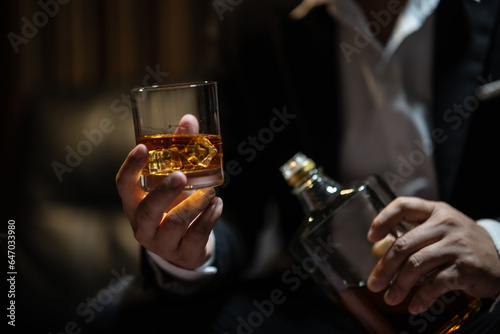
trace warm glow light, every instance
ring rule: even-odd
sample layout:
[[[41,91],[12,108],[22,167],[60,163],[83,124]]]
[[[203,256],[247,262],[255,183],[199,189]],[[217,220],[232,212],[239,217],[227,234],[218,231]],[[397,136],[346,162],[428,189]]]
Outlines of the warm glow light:
[[[344,189],[340,191],[341,196],[342,195],[346,195],[351,193],[354,192],[354,189]]]

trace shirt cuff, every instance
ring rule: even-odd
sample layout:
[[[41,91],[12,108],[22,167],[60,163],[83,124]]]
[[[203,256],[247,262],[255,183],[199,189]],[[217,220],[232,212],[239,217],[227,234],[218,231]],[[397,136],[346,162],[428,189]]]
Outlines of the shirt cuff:
[[[484,228],[489,234],[491,237],[496,248],[498,254],[500,257],[500,222],[492,219],[481,219],[477,221],[477,224]],[[491,306],[488,312],[492,312],[495,307],[500,303],[500,295],[499,295]]]
[[[153,261],[156,265],[171,275],[181,279],[188,280],[195,280],[214,275],[218,272],[217,267],[213,266],[212,265],[215,259],[215,236],[212,230],[210,237],[213,241],[214,249],[210,258],[201,266],[197,268],[192,270],[179,267],[165,260],[158,255],[146,249],[147,254]]]

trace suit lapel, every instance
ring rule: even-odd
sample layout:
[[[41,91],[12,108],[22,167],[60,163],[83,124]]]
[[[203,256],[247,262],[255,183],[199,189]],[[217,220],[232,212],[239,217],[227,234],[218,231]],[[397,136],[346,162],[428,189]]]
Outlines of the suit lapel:
[[[454,189],[454,184],[462,156],[473,111],[477,108],[478,101],[475,95],[475,90],[480,83],[478,78],[483,74],[493,34],[500,2],[495,0],[476,2],[472,0],[442,0],[437,10],[434,64],[434,87],[435,129],[442,129],[445,133],[441,137],[442,141],[436,144],[436,149],[435,153],[441,198],[446,201],[450,199]]]

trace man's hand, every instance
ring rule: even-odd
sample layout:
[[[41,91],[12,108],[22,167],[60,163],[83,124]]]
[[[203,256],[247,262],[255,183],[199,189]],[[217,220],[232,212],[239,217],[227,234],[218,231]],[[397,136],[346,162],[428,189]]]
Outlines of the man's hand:
[[[409,292],[417,283],[422,283],[409,306],[409,311],[414,314],[424,312],[443,293],[453,290],[461,290],[473,297],[496,297],[500,291],[500,258],[489,234],[473,220],[447,204],[410,197],[399,197],[382,210],[374,220],[367,237],[372,243],[381,240],[397,225],[402,221],[419,225],[397,239],[375,267],[367,283],[369,289],[375,293],[390,287],[385,294],[385,301],[390,305],[397,305],[406,298]]]
[[[132,150],[121,167],[116,178],[117,189],[122,199],[124,211],[130,221],[136,240],[147,249],[159,255],[166,260],[178,266],[188,269],[194,269],[205,263],[210,257],[213,252],[213,241],[210,237],[210,233],[222,214],[222,200],[215,196],[214,188],[201,189],[191,194],[183,190],[187,181],[185,175],[180,172],[174,172],[164,179],[161,184],[148,194],[140,187],[140,178],[141,172],[148,160],[147,148],[141,144]]]

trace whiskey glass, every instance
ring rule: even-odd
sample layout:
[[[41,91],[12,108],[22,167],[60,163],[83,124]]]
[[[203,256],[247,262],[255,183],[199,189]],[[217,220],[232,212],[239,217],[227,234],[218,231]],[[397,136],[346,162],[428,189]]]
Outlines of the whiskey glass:
[[[136,140],[137,144],[143,143],[148,148],[149,160],[142,172],[141,181],[142,186],[145,191],[151,191],[167,176],[175,171],[182,171],[187,177],[186,190],[219,186],[224,182],[222,142],[219,121],[219,115],[217,83],[213,81],[198,82],[133,88],[131,92],[133,117]]]

